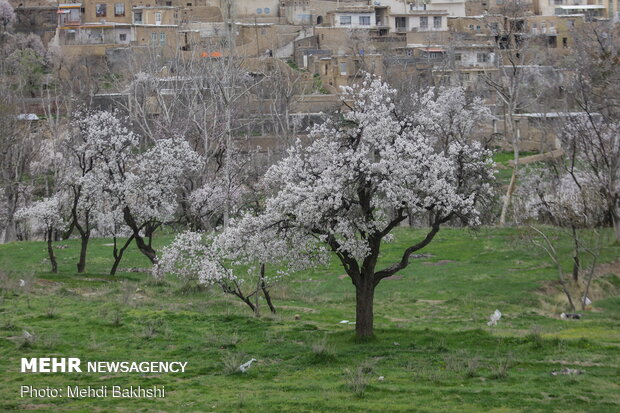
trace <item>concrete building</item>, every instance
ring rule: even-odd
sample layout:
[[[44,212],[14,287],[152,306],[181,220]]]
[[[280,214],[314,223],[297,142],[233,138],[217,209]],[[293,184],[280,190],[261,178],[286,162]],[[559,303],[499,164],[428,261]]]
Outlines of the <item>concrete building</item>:
[[[582,14],[590,18],[599,18],[607,16],[607,8],[609,4],[593,4],[587,0],[534,0],[533,4],[535,14],[544,16],[563,15],[573,15]]]
[[[391,13],[389,17],[389,26],[391,31],[397,33],[404,33],[412,31],[416,32],[439,31],[448,31],[448,12],[444,10],[426,10],[424,11],[412,11],[405,13]]]
[[[172,6],[154,6],[134,5],[120,1],[105,2],[101,0],[88,0],[84,3],[59,3],[57,11],[58,21],[54,42],[65,49],[67,55],[104,55],[107,48],[122,46],[148,46],[160,48],[170,55],[177,49],[179,41],[178,31],[179,27],[177,8]]]

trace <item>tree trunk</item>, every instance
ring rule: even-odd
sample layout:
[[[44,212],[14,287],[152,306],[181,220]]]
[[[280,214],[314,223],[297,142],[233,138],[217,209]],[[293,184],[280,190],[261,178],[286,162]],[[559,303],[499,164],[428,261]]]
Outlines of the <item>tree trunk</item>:
[[[77,264],[77,272],[79,273],[83,273],[85,272],[86,260],[87,249],[90,235],[89,233],[83,233],[85,234],[81,234],[81,246],[80,251],[79,260]]]
[[[16,240],[17,238],[16,224],[14,219],[14,215],[17,209],[17,195],[12,193],[13,191],[9,190],[7,193],[7,210],[5,227],[3,243],[11,242]]]
[[[265,264],[261,262],[260,269],[260,287],[262,291],[267,303],[270,310],[273,314],[276,314],[276,310],[272,302],[269,291],[266,285],[265,280]]]
[[[144,240],[141,236],[134,234],[134,237],[136,241],[136,244],[141,252],[150,260],[152,264],[157,264],[157,258],[155,250],[149,245],[148,244],[144,242]]]
[[[51,265],[51,272],[53,273],[57,273],[57,262],[55,258],[52,245],[53,237],[53,231],[52,229],[48,229],[47,234],[47,245],[48,253]]]
[[[371,277],[362,277],[362,278],[356,288],[356,334],[358,338],[369,338],[373,336],[373,309],[374,291],[375,287]]]
[[[504,226],[506,223],[507,216],[510,206],[512,198],[512,195],[516,186],[517,171],[518,165],[518,158],[515,158],[515,164],[513,169],[513,173],[508,187],[505,196],[500,216],[500,225]]]
[[[514,190],[515,190],[520,158],[520,137],[518,131],[515,131],[515,125],[513,117],[514,111],[511,104],[507,114],[505,112],[505,119],[507,118],[506,125],[506,136],[511,143],[513,148],[513,171],[509,185],[506,192],[500,215],[500,219],[499,222],[501,226],[505,226]]]
[[[119,265],[123,256],[124,252],[130,244],[134,237],[131,235],[120,250],[117,249],[117,240],[115,236],[114,239],[114,244],[113,255],[115,259],[115,260],[111,269],[110,273],[113,277],[116,273]]]
[[[125,223],[131,228],[133,233],[133,237],[135,238],[136,244],[141,253],[142,253],[150,260],[152,264],[157,264],[157,258],[155,250],[151,246],[145,242],[143,237],[139,234],[140,230],[134,218],[131,213],[130,209],[126,206],[123,210],[123,215]]]
[[[580,264],[580,257],[579,259],[580,251],[579,240],[577,236],[576,228],[572,225],[572,233],[574,244],[573,265],[572,276],[573,282],[577,283],[579,278]]]
[[[612,217],[614,228],[615,235],[617,244],[618,243],[620,243],[620,214],[612,213]]]

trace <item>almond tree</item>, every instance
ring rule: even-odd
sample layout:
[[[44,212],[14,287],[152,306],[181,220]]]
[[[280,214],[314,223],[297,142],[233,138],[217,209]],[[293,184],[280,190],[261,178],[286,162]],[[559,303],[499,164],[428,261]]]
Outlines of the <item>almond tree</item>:
[[[593,259],[584,279],[585,288],[580,301],[583,310],[586,306],[589,288],[594,275],[594,269],[599,256],[601,243],[600,234],[595,230],[604,226],[607,220],[607,213],[605,197],[598,189],[596,183],[584,172],[573,169],[568,171],[560,164],[550,168],[536,167],[525,171],[522,184],[515,192],[515,197],[513,206],[515,219],[520,223],[528,224],[534,235],[529,239],[535,246],[546,252],[556,267],[560,284],[572,311],[576,308],[570,285],[565,277],[561,262],[561,254],[547,230],[541,227],[535,226],[536,222],[543,224],[552,224],[559,229],[567,229],[573,241],[573,254],[572,286],[579,289],[579,274],[583,265],[582,254],[587,254]],[[594,233],[593,241],[579,233],[578,229],[588,229]]]
[[[121,220],[130,230],[131,236],[142,253],[153,263],[157,262],[156,252],[152,245],[152,239],[155,232],[162,224],[173,220],[178,207],[178,193],[184,178],[201,165],[201,158],[193,151],[184,139],[159,139],[148,149],[141,151],[138,136],[125,126],[123,119],[111,112],[100,111],[87,114],[79,121],[85,141],[80,151],[88,166],[88,172],[78,180],[82,188],[89,188],[89,193],[96,193],[99,197],[96,203],[97,213],[115,225]],[[115,270],[122,255],[115,253]]]
[[[263,295],[271,312],[276,313],[270,294],[270,288],[278,281],[290,273],[327,263],[326,250],[317,247],[316,240],[303,233],[291,230],[282,231],[275,225],[266,225],[263,216],[256,216],[248,213],[238,220],[232,220],[221,234],[188,231],[178,235],[170,245],[164,248],[159,264],[154,269],[155,276],[160,276],[164,273],[171,273],[186,281],[195,281],[203,285],[218,285],[224,293],[232,295],[240,299],[258,316],[260,312],[259,297]]]
[[[358,337],[373,336],[373,309],[374,291],[380,281],[408,267],[411,254],[429,245],[442,226],[452,220],[471,226],[479,225],[479,208],[491,197],[492,165],[489,151],[483,149],[479,143],[464,140],[451,142],[447,148],[438,150],[437,138],[420,126],[426,122],[425,114],[398,115],[394,103],[395,91],[378,78],[367,75],[361,86],[343,88],[345,102],[351,101],[350,110],[342,114],[343,122],[326,122],[312,129],[313,143],[304,148],[299,144],[292,148],[286,157],[267,171],[266,178],[276,193],[266,201],[266,208],[260,219],[282,230],[295,230],[314,237],[328,247],[337,257],[356,288],[356,332]],[[433,218],[426,236],[403,250],[400,261],[386,265],[378,263],[382,243],[388,239],[394,228],[409,217],[416,217],[432,212]],[[440,104],[436,110],[446,110]]]
[[[0,0],[0,24],[2,27],[2,34],[4,34],[10,26],[14,23],[16,19],[16,15],[13,8],[9,2],[5,0]]]
[[[569,160],[568,173],[579,188],[589,186],[599,193],[604,200],[605,209],[614,227],[616,240],[620,243],[620,122],[587,111],[584,115],[572,117],[563,130],[561,138],[563,147]]]
[[[47,249],[51,267],[51,272],[57,273],[57,262],[53,250],[52,243],[54,239],[54,232],[57,230],[62,230],[64,226],[64,222],[60,211],[61,207],[58,197],[50,197],[33,203],[29,206],[18,210],[15,215],[16,219],[26,221],[30,224],[34,232],[43,233],[47,244]]]

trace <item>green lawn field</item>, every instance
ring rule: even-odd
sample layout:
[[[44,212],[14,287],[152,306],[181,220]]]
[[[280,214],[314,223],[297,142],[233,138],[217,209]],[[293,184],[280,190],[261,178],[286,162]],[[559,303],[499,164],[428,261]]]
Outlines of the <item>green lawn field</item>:
[[[56,242],[59,274],[49,273],[44,242],[18,242],[0,246],[0,411],[35,410],[47,412],[81,411],[86,412],[475,412],[620,412],[620,280],[617,273],[620,248],[606,236],[600,259],[602,263],[592,293],[593,304],[580,320],[563,320],[558,316],[565,309],[557,284],[557,272],[544,253],[525,241],[519,229],[482,228],[478,231],[444,228],[423,252],[431,256],[414,259],[407,269],[378,286],[375,301],[375,339],[362,343],[354,340],[354,325],[339,322],[355,318],[354,288],[335,261],[327,268],[294,275],[273,289],[277,315],[270,315],[264,302],[258,319],[238,300],[223,295],[220,291],[183,284],[172,278],[156,283],[146,271],[149,263],[131,246],[116,278],[107,275],[113,259],[109,239],[92,239],[86,274],[75,273],[79,244],[77,240]],[[187,361],[187,372],[166,374],[20,373],[21,357],[76,357],[90,361]],[[69,385],[165,386],[165,398],[20,398],[21,385],[64,388]],[[381,259],[386,263],[395,261],[404,246],[424,236],[423,230],[398,229],[395,242],[384,246]],[[551,237],[560,245],[567,274],[570,270],[570,243],[557,231]],[[233,373],[234,367],[251,358],[258,359],[247,373]],[[504,314],[496,327],[488,327],[486,323],[496,308]],[[156,238],[157,248],[170,241],[171,236]],[[583,374],[551,374],[569,368]],[[34,337],[25,340],[24,330]]]

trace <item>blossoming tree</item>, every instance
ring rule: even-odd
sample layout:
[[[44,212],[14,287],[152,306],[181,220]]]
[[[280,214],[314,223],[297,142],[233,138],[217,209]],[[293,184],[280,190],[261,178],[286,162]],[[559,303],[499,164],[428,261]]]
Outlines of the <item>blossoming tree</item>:
[[[114,249],[115,262],[112,273],[116,270],[124,250],[133,239],[140,251],[153,263],[157,262],[156,252],[152,246],[152,236],[162,223],[173,220],[178,206],[178,195],[183,179],[201,165],[201,157],[193,151],[185,140],[173,138],[158,140],[145,150],[141,150],[139,137],[125,126],[123,120],[116,114],[105,111],[98,111],[83,115],[78,122],[82,141],[76,150],[78,178],[81,199],[86,200],[85,193],[89,194],[89,199],[95,198],[96,202],[88,202],[89,206],[94,205],[95,224],[99,225],[99,230],[114,236],[123,232],[119,225],[122,221],[129,229],[129,240],[120,250]],[[74,221],[79,222],[81,214],[74,214]],[[101,227],[107,223],[110,227],[106,229]],[[96,217],[100,218],[100,222],[96,223]]]
[[[424,112],[407,115],[399,114],[393,100],[396,92],[378,78],[367,75],[360,86],[344,88],[345,102],[350,102],[350,110],[342,114],[342,122],[328,121],[313,128],[311,134],[315,141],[306,148],[298,144],[289,151],[287,156],[269,169],[265,179],[274,187],[275,195],[266,200],[266,208],[261,219],[283,230],[295,230],[312,236],[326,245],[337,256],[356,289],[356,332],[358,337],[373,336],[373,302],[375,289],[380,281],[408,267],[411,254],[427,246],[445,223],[455,219],[471,227],[479,224],[480,206],[491,196],[492,164],[489,152],[473,140],[453,139],[446,145],[439,145],[437,135],[423,127],[428,121]],[[394,228],[409,217],[419,216],[432,212],[432,221],[426,236],[403,250],[399,261],[389,264],[378,263],[381,244],[389,238]],[[439,112],[447,110],[446,105],[438,104],[434,110]]]
[[[170,245],[164,248],[159,264],[154,269],[155,274],[171,273],[186,281],[192,280],[204,285],[218,285],[224,293],[235,296],[245,303],[256,315],[260,314],[259,298],[262,293],[271,312],[277,312],[270,295],[270,288],[279,280],[290,273],[327,263],[328,259],[327,250],[317,247],[316,240],[299,231],[279,230],[277,226],[265,222],[262,217],[247,213],[238,220],[232,220],[222,233],[214,234],[188,231],[178,235]]]
[[[531,242],[540,249],[545,251],[556,267],[560,284],[569,304],[571,311],[576,311],[575,302],[570,289],[580,289],[579,276],[583,262],[582,255],[585,253],[591,256],[592,262],[585,276],[585,291],[581,293],[582,310],[586,307],[588,291],[594,274],[594,268],[600,252],[600,238],[588,241],[587,234],[579,233],[579,229],[593,229],[603,227],[608,220],[605,197],[599,190],[596,184],[585,172],[569,168],[570,173],[564,168],[567,164],[563,162],[547,168],[541,166],[526,169],[521,184],[515,192],[513,209],[516,222],[529,224],[533,232]],[[561,262],[560,249],[554,244],[553,237],[545,233],[552,230],[534,226],[534,222],[549,223],[561,229],[569,229],[573,244],[573,263],[572,276],[573,282],[570,286],[565,277]],[[594,230],[595,239],[597,234]]]
[[[16,219],[25,221],[31,225],[33,231],[44,234],[47,244],[47,249],[51,267],[51,272],[57,273],[57,263],[52,246],[53,238],[55,230],[62,230],[64,226],[64,222],[61,213],[61,206],[57,197],[51,197],[32,203],[32,204],[17,211],[15,215]]]
[[[604,200],[605,207],[614,227],[616,239],[620,243],[620,123],[611,117],[585,111],[586,114],[572,117],[565,126],[562,133],[562,146],[567,154],[568,172],[577,186],[589,185],[599,192]],[[573,171],[582,171],[579,175]]]

